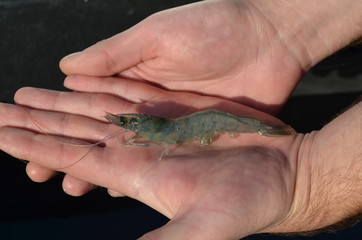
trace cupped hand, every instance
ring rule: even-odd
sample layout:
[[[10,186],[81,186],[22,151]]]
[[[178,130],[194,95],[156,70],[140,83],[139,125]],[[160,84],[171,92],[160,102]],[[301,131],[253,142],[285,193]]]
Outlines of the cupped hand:
[[[73,195],[81,195],[98,185],[111,189],[111,191],[137,199],[154,208],[172,220],[166,225],[145,235],[142,239],[237,239],[258,232],[284,231],[283,224],[291,208],[293,201],[298,149],[300,137],[296,134],[274,138],[261,136],[257,134],[241,134],[233,139],[226,135],[220,136],[210,146],[202,147],[196,142],[171,147],[168,154],[159,159],[163,149],[163,145],[152,145],[148,147],[128,147],[120,145],[129,132],[107,140],[103,146],[85,147],[81,144],[99,141],[119,128],[104,121],[103,116],[105,112],[124,113],[144,112],[169,117],[175,117],[203,109],[214,108],[243,116],[255,117],[271,124],[280,124],[280,121],[269,115],[251,108],[229,101],[188,93],[167,91],[139,82],[111,77],[107,78],[73,76],[66,79],[65,86],[75,90],[82,88],[83,92],[59,92],[39,89],[25,88],[17,92],[15,99],[16,103],[23,106],[0,104],[0,116],[8,116],[0,119],[0,148],[17,158],[31,161],[27,167],[29,176],[36,181],[45,181],[54,174],[53,170],[66,172],[63,185],[67,192]]]
[[[257,1],[236,1],[223,0],[219,1],[204,1],[156,13],[133,27],[117,35],[96,44],[81,52],[68,56],[59,63],[63,72],[68,75],[76,74],[94,76],[112,76],[116,75],[133,79],[149,81],[169,90],[186,91],[215,96],[241,103],[269,113],[276,113],[285,102],[298,82],[302,74],[311,64],[308,55],[304,53],[303,46],[296,39],[292,41],[294,45],[285,42],[288,37],[279,24],[272,21],[268,14],[278,13],[260,11]],[[269,9],[280,8],[284,6],[273,6]],[[270,4],[262,0],[261,5]]]

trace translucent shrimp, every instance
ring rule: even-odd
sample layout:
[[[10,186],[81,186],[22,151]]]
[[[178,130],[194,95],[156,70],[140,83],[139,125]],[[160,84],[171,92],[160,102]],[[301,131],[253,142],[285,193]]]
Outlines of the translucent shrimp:
[[[258,133],[263,136],[272,137],[288,135],[292,132],[290,127],[286,125],[274,126],[268,125],[257,119],[249,117],[241,117],[224,112],[215,110],[207,110],[192,114],[188,116],[173,119],[163,118],[145,114],[114,114],[108,113],[104,116],[108,121],[116,125],[134,132],[137,135],[127,141],[127,145],[149,146],[143,141],[148,141],[158,143],[179,144],[198,140],[202,146],[210,145],[216,136],[225,133],[233,134],[242,133]]]

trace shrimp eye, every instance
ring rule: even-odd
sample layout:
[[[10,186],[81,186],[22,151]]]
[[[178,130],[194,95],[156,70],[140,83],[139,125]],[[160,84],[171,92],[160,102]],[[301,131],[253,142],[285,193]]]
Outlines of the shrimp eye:
[[[123,126],[128,124],[129,121],[126,117],[120,116],[118,120],[118,125],[123,125]]]

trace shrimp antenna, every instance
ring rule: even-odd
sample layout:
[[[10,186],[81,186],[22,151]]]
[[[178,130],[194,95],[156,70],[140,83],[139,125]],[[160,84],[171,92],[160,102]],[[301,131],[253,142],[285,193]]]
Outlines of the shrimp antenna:
[[[46,131],[42,130],[46,128],[50,133],[51,131],[51,130],[45,127],[43,129],[40,125],[40,123],[39,123],[35,120],[33,116],[25,107],[21,107],[23,110],[28,116],[32,122],[40,132],[47,136],[49,136],[49,135]],[[55,133],[54,131],[53,133]]]

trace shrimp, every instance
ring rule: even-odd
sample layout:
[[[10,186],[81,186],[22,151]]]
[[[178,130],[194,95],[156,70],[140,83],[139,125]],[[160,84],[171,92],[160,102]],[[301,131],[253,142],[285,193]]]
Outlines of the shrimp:
[[[180,144],[197,140],[200,141],[201,146],[205,146],[211,144],[218,135],[225,133],[233,134],[244,133],[258,133],[263,136],[271,137],[289,135],[291,134],[291,128],[287,125],[271,126],[257,119],[249,117],[242,117],[216,110],[205,110],[186,116],[174,119],[164,118],[146,114],[116,114],[106,113],[105,118],[111,123],[134,132],[137,135],[127,141],[127,145],[149,146],[139,141],[148,141],[156,143]]]

